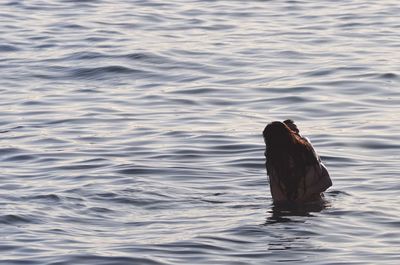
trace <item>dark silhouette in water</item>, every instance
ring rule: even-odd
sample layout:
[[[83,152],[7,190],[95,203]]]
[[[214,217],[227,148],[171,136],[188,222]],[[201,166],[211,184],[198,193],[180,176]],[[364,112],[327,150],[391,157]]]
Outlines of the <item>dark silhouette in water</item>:
[[[275,205],[282,204],[300,204],[312,202],[321,201],[321,193],[331,186],[332,182],[326,169],[321,163],[312,146],[308,140],[300,136],[297,126],[292,130],[282,122],[276,121],[268,124],[263,131],[263,135],[266,146],[265,157],[266,155],[266,168],[269,178],[271,194]]]

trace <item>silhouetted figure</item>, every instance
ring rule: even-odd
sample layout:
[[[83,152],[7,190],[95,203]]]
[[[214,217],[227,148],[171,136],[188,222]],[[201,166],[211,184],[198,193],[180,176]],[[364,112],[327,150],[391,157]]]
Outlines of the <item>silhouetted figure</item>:
[[[266,146],[265,157],[266,155],[266,167],[269,178],[271,192],[274,204],[294,203],[298,204],[317,201],[321,201],[321,193],[331,186],[332,182],[326,169],[324,170],[310,142],[298,134],[297,126],[293,130],[283,123],[278,121],[267,124],[263,132],[263,135]]]

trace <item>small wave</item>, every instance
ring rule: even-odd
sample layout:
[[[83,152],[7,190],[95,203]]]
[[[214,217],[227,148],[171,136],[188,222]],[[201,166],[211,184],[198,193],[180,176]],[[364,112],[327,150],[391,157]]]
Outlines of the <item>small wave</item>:
[[[134,60],[140,60],[150,58],[150,56],[146,54],[142,53],[129,53],[131,54],[121,55],[121,57],[123,57]]]
[[[115,211],[112,210],[107,208],[101,207],[91,207],[90,209],[89,207],[89,211],[97,213],[110,213]]]
[[[314,77],[315,76],[319,77],[322,76],[326,76],[331,74],[334,73],[334,70],[330,69],[317,69],[319,70],[315,70],[310,72],[305,73],[306,76]]]
[[[117,203],[133,205],[140,206],[153,206],[153,208],[155,204],[159,204],[164,202],[166,201],[153,199],[147,198],[135,198],[124,196],[125,197],[120,196],[110,200],[109,202],[113,202]]]
[[[333,156],[324,156],[322,157],[323,161],[325,161],[334,164],[339,164],[343,166],[346,165],[355,165],[359,162],[358,161],[352,158],[347,157]]]
[[[52,194],[42,194],[44,195],[29,196],[23,197],[20,199],[31,201],[36,200],[41,201],[43,201],[47,203],[53,202],[51,203],[56,203],[61,201],[61,199],[58,195]]]
[[[212,244],[208,242],[192,242],[184,241],[182,242],[175,242],[171,244],[161,244],[157,246],[164,247],[169,247],[173,246],[175,254],[193,254],[206,253],[209,251],[219,251],[217,252],[229,250],[227,247],[219,245],[220,244]]]
[[[80,79],[84,79],[101,78],[106,76],[113,75],[118,74],[116,75],[122,74],[126,75],[133,74],[144,74],[147,72],[143,71],[134,69],[127,67],[115,65],[113,66],[96,67],[92,68],[81,68],[75,69],[71,71],[71,77]]]
[[[165,170],[154,168],[128,168],[126,169],[118,170],[117,173],[127,175],[146,175],[157,174],[161,174],[165,172]]]
[[[277,56],[282,56],[292,58],[306,58],[310,57],[310,54],[305,53],[297,51],[291,50],[285,50],[281,51],[278,51],[276,52]]]
[[[36,145],[50,144],[59,145],[64,145],[68,144],[68,141],[63,140],[59,138],[53,138],[47,137],[49,138],[43,138],[30,142]]]
[[[5,131],[8,132],[13,131],[18,129],[22,129],[26,126],[19,125],[17,126],[12,127]]]
[[[5,159],[4,161],[21,161],[32,160],[36,159],[36,156],[32,155],[24,154],[19,154],[21,155],[17,155],[11,156]]]
[[[222,201],[210,199],[200,199],[201,201],[212,204],[223,204],[227,203],[226,201]]]
[[[171,263],[164,263],[158,260],[160,259],[153,259],[149,257],[132,257],[118,256],[112,255],[114,256],[98,255],[87,255],[89,254],[83,255],[84,254],[78,255],[73,255],[69,254],[64,256],[57,256],[54,263],[50,263],[53,264],[65,265],[72,264],[91,264],[106,265],[131,264],[135,264],[158,265],[165,265]]]
[[[104,167],[107,165],[105,164],[78,164],[74,165],[66,165],[58,167],[58,169],[63,170],[72,170],[70,171],[77,170],[82,170],[95,169],[99,168]]]
[[[0,224],[7,224],[11,225],[22,224],[26,224],[33,223],[33,220],[29,218],[25,217],[21,215],[9,214],[5,214],[7,215],[1,215],[0,218]]]
[[[203,240],[201,239],[216,241],[214,242],[225,243],[231,243],[243,245],[251,243],[248,241],[236,238],[232,238],[227,236],[222,236],[210,235],[208,236],[199,236],[198,239]]]
[[[324,192],[328,195],[329,195],[333,197],[342,196],[350,196],[352,195],[344,191],[336,190],[328,190],[330,191]]]
[[[60,61],[69,60],[88,60],[102,58],[109,58],[110,56],[100,52],[85,51],[83,52],[78,52],[71,54],[67,55],[66,57],[60,58]]]
[[[2,44],[4,45],[0,45],[0,52],[12,52],[19,51],[20,49],[13,45],[8,45]]]
[[[93,43],[97,43],[104,42],[110,40],[109,38],[103,37],[89,37],[85,39],[86,42]]]
[[[15,154],[23,152],[23,150],[22,149],[14,148],[0,148],[0,156],[3,155]]]
[[[397,74],[391,73],[387,73],[380,75],[379,78],[384,79],[398,79],[399,76]]]
[[[178,90],[174,91],[173,91],[169,93],[176,94],[186,94],[190,95],[205,94],[210,95],[208,94],[214,93],[219,90],[217,90],[209,88],[195,88],[193,89]]]
[[[378,141],[374,140],[376,141],[363,141],[358,144],[361,147],[374,150],[383,150],[392,149],[396,150],[400,149],[400,145],[396,142],[392,142],[392,143],[385,141]]]
[[[257,103],[256,102],[264,103],[263,102],[267,103],[270,102],[276,102],[277,104],[279,103],[284,105],[287,104],[292,104],[299,103],[297,104],[304,103],[311,103],[312,101],[312,99],[301,96],[277,96],[279,97],[274,97],[262,99],[256,99],[251,102]],[[284,89],[281,91],[283,92],[286,90]]]
[[[83,60],[104,59],[117,59],[115,58],[122,59],[127,59],[136,61],[140,60],[151,59],[161,59],[156,57],[158,56],[144,53],[140,53],[116,54],[118,55],[113,54],[109,54],[101,52],[85,51],[82,52],[76,52],[68,55],[57,60],[63,61],[67,60]],[[96,41],[92,37],[91,41]]]
[[[175,98],[176,99],[171,99],[171,103],[174,103],[182,105],[188,105],[193,106],[200,105],[198,101],[196,100],[187,99]]]
[[[115,193],[109,193],[95,194],[91,197],[96,200],[103,201],[107,201],[107,203],[125,204],[134,206],[143,207],[160,208],[160,205],[167,203],[170,205],[171,201],[167,201],[163,196],[154,195],[150,195],[146,192],[138,192],[134,196],[133,194],[127,195],[122,195]],[[100,207],[90,208],[91,211],[96,212],[112,212],[108,208]],[[158,199],[154,197],[163,197],[162,199]]]

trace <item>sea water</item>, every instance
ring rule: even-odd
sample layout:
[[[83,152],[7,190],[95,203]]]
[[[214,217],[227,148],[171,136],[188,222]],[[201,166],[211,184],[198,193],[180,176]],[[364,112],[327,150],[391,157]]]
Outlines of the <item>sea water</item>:
[[[1,169],[0,194],[0,263],[5,265],[120,264],[219,264],[234,265],[257,264],[400,264],[400,122],[400,4],[395,0],[300,1],[90,0],[35,0],[29,1],[1,0],[0,5],[0,165]],[[264,165],[264,145],[261,133],[268,121],[295,119],[302,134],[309,138],[329,170],[334,184],[325,194],[326,208],[295,211],[279,211],[273,207]]]

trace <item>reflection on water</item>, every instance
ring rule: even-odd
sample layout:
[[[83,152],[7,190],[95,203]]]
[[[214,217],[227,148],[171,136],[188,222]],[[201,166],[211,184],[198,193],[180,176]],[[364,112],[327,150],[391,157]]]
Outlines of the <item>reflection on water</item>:
[[[321,247],[318,239],[323,231],[318,227],[318,223],[321,222],[321,216],[323,211],[329,210],[330,202],[326,200],[318,202],[299,205],[274,205],[268,213],[266,221],[263,225],[267,230],[270,236],[267,243],[269,252],[271,252],[271,262],[283,263],[294,262],[310,263],[309,256],[313,253],[317,252]]]
[[[320,201],[304,204],[286,204],[274,205],[270,211],[269,210],[270,215],[267,219],[265,223],[266,225],[278,223],[293,222],[305,222],[300,220],[296,220],[296,218],[290,218],[293,217],[314,217],[313,213],[321,212],[323,210],[331,206],[329,202],[325,198]]]

